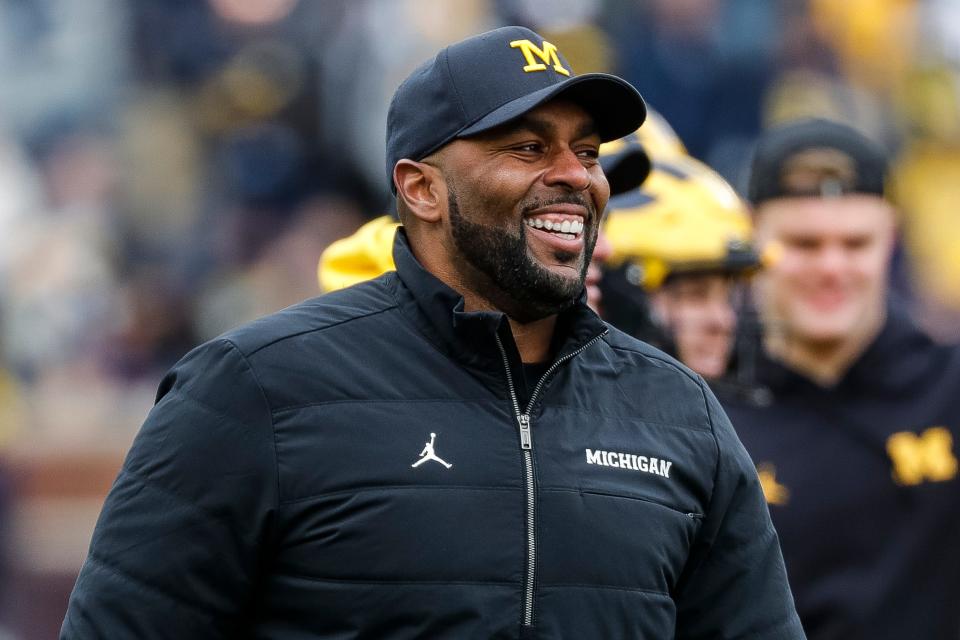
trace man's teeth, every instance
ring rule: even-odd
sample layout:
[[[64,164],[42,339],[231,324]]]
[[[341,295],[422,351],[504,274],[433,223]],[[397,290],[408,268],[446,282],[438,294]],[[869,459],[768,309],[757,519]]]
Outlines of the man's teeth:
[[[583,222],[580,220],[565,220],[561,222],[554,222],[537,218],[527,218],[524,223],[533,228],[546,230],[557,233],[579,235],[583,229]]]

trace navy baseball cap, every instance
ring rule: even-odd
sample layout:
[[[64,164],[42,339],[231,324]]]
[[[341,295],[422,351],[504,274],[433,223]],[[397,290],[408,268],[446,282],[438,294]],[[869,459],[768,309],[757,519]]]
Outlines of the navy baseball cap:
[[[748,189],[748,199],[755,205],[771,199],[786,197],[829,197],[855,193],[883,196],[887,170],[887,156],[881,147],[850,126],[825,119],[815,118],[795,121],[770,129],[761,136],[754,151]]]
[[[579,104],[595,119],[602,142],[606,142],[624,136],[638,128],[645,118],[646,108],[641,96],[631,84],[613,75],[598,73],[575,75],[570,65],[556,47],[531,30],[517,26],[508,26],[484,33],[448,46],[418,68],[402,82],[393,97],[388,111],[386,141],[386,165],[388,180],[394,193],[393,169],[400,159],[421,160],[454,139],[472,136],[504,124],[561,95]]]

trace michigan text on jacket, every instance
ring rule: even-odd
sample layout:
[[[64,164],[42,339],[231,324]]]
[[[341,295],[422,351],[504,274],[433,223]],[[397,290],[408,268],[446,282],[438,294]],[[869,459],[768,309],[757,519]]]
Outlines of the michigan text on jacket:
[[[598,450],[597,451],[587,448],[585,451],[587,463],[597,465],[640,471],[654,474],[669,478],[670,469],[673,462],[657,458],[617,452]]]

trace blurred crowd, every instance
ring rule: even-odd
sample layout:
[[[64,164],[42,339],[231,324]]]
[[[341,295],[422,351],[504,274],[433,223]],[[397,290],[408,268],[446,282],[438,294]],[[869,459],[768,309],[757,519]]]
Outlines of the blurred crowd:
[[[121,456],[150,406],[160,375],[191,347],[243,322],[319,293],[315,269],[323,248],[392,208],[382,155],[388,99],[402,78],[444,44],[505,23],[529,25],[559,47],[577,72],[610,71],[627,78],[669,123],[689,153],[742,191],[752,146],[761,130],[800,116],[822,116],[854,125],[894,157],[890,194],[899,209],[900,228],[892,285],[928,331],[941,341],[960,340],[960,217],[952,208],[960,198],[960,5],[950,0],[243,0],[24,0],[0,3],[0,441],[5,450],[16,522],[19,465],[53,454],[107,451]],[[66,555],[60,568],[66,575],[80,566],[77,558]],[[90,530],[72,531],[82,551]],[[36,511],[29,511],[29,522],[47,522]]]

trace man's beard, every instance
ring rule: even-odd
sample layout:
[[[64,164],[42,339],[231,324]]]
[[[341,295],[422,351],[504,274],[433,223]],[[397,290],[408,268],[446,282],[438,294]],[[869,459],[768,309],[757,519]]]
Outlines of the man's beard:
[[[534,259],[528,252],[525,226],[522,220],[518,220],[518,227],[515,234],[508,227],[491,227],[468,220],[461,213],[456,192],[448,182],[448,203],[453,239],[461,255],[479,278],[473,278],[471,284],[479,294],[516,321],[526,323],[556,314],[574,303],[583,289],[585,277],[595,243],[595,235],[591,238],[585,235],[583,262],[577,278],[565,278],[550,271]],[[561,202],[581,204],[590,208],[581,196],[572,195],[552,200],[532,203],[524,209],[530,210]],[[585,224],[584,235],[594,228],[589,224]],[[557,258],[570,259],[569,254]]]

